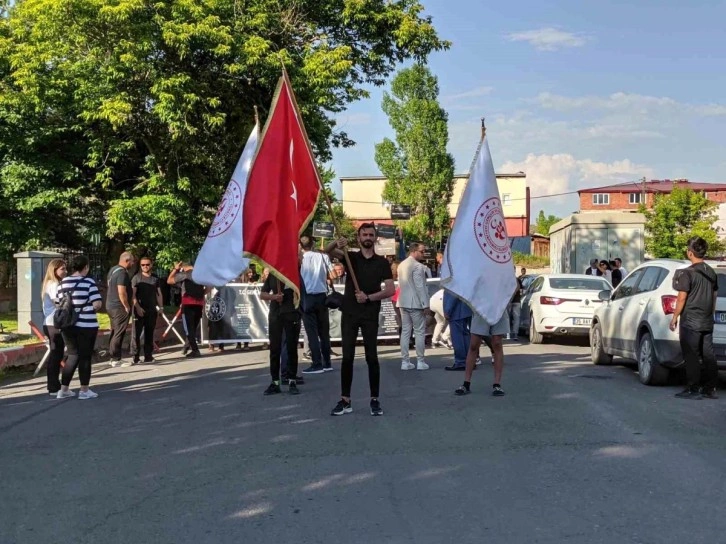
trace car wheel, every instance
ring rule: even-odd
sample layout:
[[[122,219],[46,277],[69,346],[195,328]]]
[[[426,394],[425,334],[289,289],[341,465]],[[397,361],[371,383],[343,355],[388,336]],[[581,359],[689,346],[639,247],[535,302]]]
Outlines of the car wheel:
[[[544,336],[536,330],[533,314],[530,314],[529,339],[531,344],[542,344],[544,340]]]
[[[639,343],[637,357],[639,377],[642,384],[649,385],[662,385],[666,383],[669,375],[669,370],[661,365],[657,360],[651,335],[646,331],[642,336]]]
[[[606,353],[604,350],[602,339],[602,331],[600,323],[596,323],[593,328],[590,335],[591,356],[592,362],[596,365],[603,365],[612,363],[613,356]]]

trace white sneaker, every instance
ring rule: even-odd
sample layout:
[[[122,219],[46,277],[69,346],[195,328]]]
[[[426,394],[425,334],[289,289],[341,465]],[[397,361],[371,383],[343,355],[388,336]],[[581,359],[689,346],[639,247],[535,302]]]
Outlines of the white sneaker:
[[[404,360],[401,365],[401,370],[407,371],[408,370],[413,370],[417,367],[415,365],[410,362],[405,362]]]
[[[136,365],[134,364],[137,364],[132,361],[125,361],[120,364],[120,365],[122,368],[126,368]]]
[[[88,390],[79,392],[78,397],[81,400],[93,399],[98,397],[98,394],[89,389]]]
[[[57,399],[61,399],[74,397],[76,396],[75,392],[70,389],[66,391],[60,390],[57,392],[56,397]]]
[[[475,364],[476,366],[480,366],[482,363],[481,358],[479,357],[477,357]]]
[[[111,360],[109,364],[110,364],[111,367],[115,368],[123,365],[121,360]]]
[[[416,368],[416,369],[420,371],[423,370],[427,370],[430,368],[428,364],[424,362],[418,362]]]

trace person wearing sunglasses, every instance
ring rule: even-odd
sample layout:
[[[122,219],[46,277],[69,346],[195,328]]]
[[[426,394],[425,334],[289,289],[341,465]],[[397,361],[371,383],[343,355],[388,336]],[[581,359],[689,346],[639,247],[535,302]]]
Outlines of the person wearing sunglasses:
[[[601,260],[598,265],[598,269],[600,273],[599,275],[605,278],[612,286],[612,274],[609,262],[605,260]]]
[[[133,361],[135,365],[140,363],[140,343],[142,332],[144,336],[144,363],[153,363],[154,333],[158,315],[158,308],[163,308],[163,303],[159,278],[152,273],[153,260],[148,256],[140,258],[140,270],[132,279],[134,319],[134,332]]]

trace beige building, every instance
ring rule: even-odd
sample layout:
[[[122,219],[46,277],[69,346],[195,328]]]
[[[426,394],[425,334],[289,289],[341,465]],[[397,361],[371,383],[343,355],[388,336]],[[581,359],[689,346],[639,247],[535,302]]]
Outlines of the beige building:
[[[371,221],[392,224],[390,211],[382,197],[383,189],[387,178],[383,176],[370,176],[368,177],[349,177],[341,178],[343,208],[345,213],[356,223]],[[507,227],[509,237],[525,236],[529,235],[530,213],[529,190],[527,186],[526,173],[519,172],[512,174],[496,174],[497,181]],[[454,220],[468,177],[468,173],[454,176],[455,185],[451,202],[449,206],[449,213]]]

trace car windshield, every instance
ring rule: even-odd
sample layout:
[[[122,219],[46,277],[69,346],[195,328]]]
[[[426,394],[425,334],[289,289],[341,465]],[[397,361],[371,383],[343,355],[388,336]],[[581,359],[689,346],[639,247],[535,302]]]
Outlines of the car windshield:
[[[550,278],[549,280],[550,288],[558,290],[582,290],[595,291],[610,290],[612,289],[606,281],[597,279],[579,278]]]

